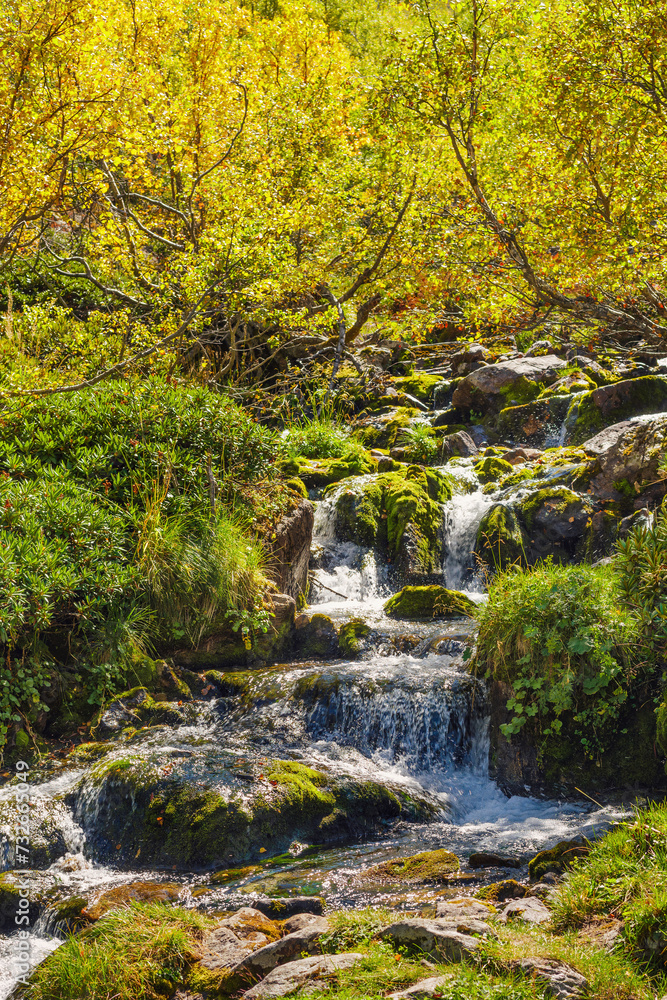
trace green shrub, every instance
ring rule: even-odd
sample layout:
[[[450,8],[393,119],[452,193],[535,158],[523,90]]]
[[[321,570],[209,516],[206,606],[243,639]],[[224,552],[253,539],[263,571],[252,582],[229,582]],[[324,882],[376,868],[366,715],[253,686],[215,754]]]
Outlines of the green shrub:
[[[547,561],[529,570],[512,568],[498,575],[490,585],[488,603],[478,606],[479,634],[474,664],[493,678],[510,683],[513,693],[507,707],[513,714],[511,721],[500,728],[506,736],[518,733],[529,721],[545,736],[560,733],[566,715],[587,753],[594,755],[613,734],[611,724],[617,718],[637,674],[640,657],[638,616],[621,605],[617,575],[612,567],[556,566]]]
[[[284,439],[288,456],[295,458],[300,456],[312,459],[341,458],[349,460],[355,457],[365,457],[365,449],[359,441],[352,437],[348,428],[327,416],[305,421],[290,426],[284,434]]]
[[[620,574],[620,593],[628,606],[636,610],[641,619],[647,638],[663,651],[667,643],[667,509],[663,500],[663,505],[656,513],[652,525],[639,525],[633,529],[625,540],[619,540],[617,547],[617,562]]]
[[[407,427],[401,431],[399,438],[400,445],[406,449],[406,457],[409,461],[420,464],[428,464],[434,461],[438,455],[438,443],[433,430],[429,425],[422,423],[417,423]]]

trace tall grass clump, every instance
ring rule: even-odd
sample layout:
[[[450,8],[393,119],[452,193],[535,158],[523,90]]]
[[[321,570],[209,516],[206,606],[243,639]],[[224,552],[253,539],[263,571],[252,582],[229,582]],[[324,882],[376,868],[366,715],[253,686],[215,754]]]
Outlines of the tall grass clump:
[[[342,458],[348,460],[366,454],[363,446],[359,441],[352,437],[349,429],[335,420],[332,416],[324,415],[309,420],[304,420],[291,425],[283,435],[288,456],[292,458],[302,457],[312,459]]]
[[[620,593],[627,606],[633,608],[641,619],[646,637],[663,653],[667,647],[667,508],[664,503],[656,512],[651,522],[637,525],[625,539],[617,543],[617,562],[620,574]]]
[[[596,754],[613,734],[611,726],[628,697],[629,688],[644,666],[638,615],[622,604],[618,574],[612,566],[559,566],[547,561],[531,569],[511,568],[497,575],[490,584],[488,602],[478,607],[479,632],[474,667],[491,678],[511,684],[512,696],[507,706],[512,713],[511,721],[501,728],[507,737],[529,726],[543,737],[560,734],[566,717],[587,753]]]

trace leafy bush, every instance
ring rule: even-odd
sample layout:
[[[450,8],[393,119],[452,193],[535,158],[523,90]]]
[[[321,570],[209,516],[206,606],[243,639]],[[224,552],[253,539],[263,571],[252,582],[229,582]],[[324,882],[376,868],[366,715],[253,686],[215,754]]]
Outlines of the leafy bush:
[[[590,755],[601,749],[608,734],[609,724],[617,718],[638,670],[640,629],[637,615],[621,606],[618,579],[613,567],[556,566],[547,561],[530,570],[512,568],[498,575],[490,585],[488,603],[478,606],[479,632],[475,664],[490,677],[510,683],[514,692],[507,706],[514,716],[502,729],[507,737],[520,731],[531,719],[544,736],[560,733],[564,714],[570,712],[575,732]]]
[[[663,500],[663,506],[657,511],[651,524],[640,524],[631,531],[626,539],[617,543],[617,561],[620,574],[620,592],[627,605],[635,609],[641,619],[647,638],[663,649],[667,644],[667,509]]]

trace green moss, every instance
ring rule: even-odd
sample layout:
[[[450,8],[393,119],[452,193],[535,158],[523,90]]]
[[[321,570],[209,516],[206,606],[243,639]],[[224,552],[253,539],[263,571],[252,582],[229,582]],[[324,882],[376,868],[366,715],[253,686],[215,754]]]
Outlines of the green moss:
[[[531,529],[535,517],[539,510],[548,504],[555,514],[566,514],[569,507],[576,505],[578,508],[581,503],[580,497],[572,491],[563,487],[550,487],[531,493],[521,504],[521,509],[526,525]]]
[[[360,451],[344,457],[337,457],[317,460],[299,459],[298,475],[307,488],[321,488],[341,481],[348,478],[369,473],[377,469],[377,462],[368,455]]]
[[[570,429],[570,439],[573,444],[581,444],[606,427],[631,417],[656,412],[662,412],[667,404],[667,379],[659,376],[645,376],[639,378],[617,382],[611,389],[613,396],[609,395],[607,390],[594,390],[576,397],[571,404],[567,416],[567,424]],[[602,394],[595,398],[598,391]]]
[[[475,603],[463,593],[450,590],[438,585],[428,585],[426,586],[406,586],[385,603],[384,610],[388,616],[407,620],[422,618],[472,616],[476,609]]]
[[[427,405],[432,402],[435,388],[444,379],[439,375],[435,375],[424,372],[419,372],[406,376],[392,379],[393,384],[397,391],[407,393]]]
[[[553,847],[540,852],[529,861],[529,873],[531,881],[536,882],[540,881],[544,875],[548,873],[561,874],[572,866],[576,858],[584,857],[590,852],[591,846],[588,841],[574,840],[566,840],[558,843]]]
[[[480,889],[475,892],[475,897],[484,901],[493,903],[504,902],[511,899],[524,898],[527,894],[526,888],[513,879],[507,879],[499,882],[493,883]]]
[[[312,615],[307,623],[299,627],[295,632],[293,642],[296,656],[301,659],[316,660],[328,659],[338,654],[338,638],[336,628],[331,618],[320,613]]]
[[[360,647],[359,640],[365,638],[371,631],[369,626],[361,619],[356,618],[342,625],[339,630],[338,637],[339,647],[342,655],[353,658],[358,654]]]
[[[297,476],[286,479],[286,485],[296,492],[300,496],[304,498],[308,498],[308,490],[303,480]]]
[[[384,448],[389,449],[395,446],[398,437],[403,429],[409,426],[410,422],[421,415],[421,411],[410,407],[392,407],[384,413],[363,414],[358,417],[355,435],[367,448]]]
[[[444,849],[423,852],[408,857],[389,860],[373,867],[365,873],[364,877],[408,884],[448,881],[451,875],[460,871],[460,863],[456,855]]]
[[[512,384],[502,388],[500,394],[504,401],[504,403],[501,408],[528,404],[537,398],[544,389],[544,384],[529,379],[524,376],[520,376]]]
[[[498,570],[524,560],[525,556],[523,531],[517,517],[512,508],[502,503],[498,503],[491,507],[481,520],[477,535],[475,550],[480,559],[489,567]]]
[[[500,458],[492,456],[488,456],[475,463],[474,470],[481,482],[486,483],[500,479],[501,477],[511,475],[514,471],[514,467],[508,462]]]

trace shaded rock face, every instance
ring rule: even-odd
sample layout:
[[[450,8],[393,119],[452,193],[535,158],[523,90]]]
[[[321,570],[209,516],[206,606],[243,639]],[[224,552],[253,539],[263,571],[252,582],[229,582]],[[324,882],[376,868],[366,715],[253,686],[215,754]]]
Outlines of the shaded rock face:
[[[658,466],[664,454],[667,437],[667,416],[646,421],[638,420],[629,420],[614,424],[586,441],[582,447],[597,460],[597,471],[591,481],[591,488],[599,497],[615,497],[624,485],[639,492],[644,484],[650,483],[657,479]]]
[[[569,440],[575,445],[587,440],[598,431],[632,417],[648,414],[662,413],[667,410],[667,378],[652,375],[629,379],[603,386],[577,397],[568,416]]]
[[[279,522],[276,528],[276,537],[272,547],[272,556],[275,563],[274,573],[277,585],[281,591],[296,600],[306,592],[308,571],[314,516],[314,509],[311,503],[304,499],[293,513]]]
[[[559,376],[560,370],[566,366],[566,362],[553,355],[548,355],[541,357],[516,359],[485,366],[477,369],[467,376],[457,385],[452,398],[453,405],[462,409],[478,409],[485,413],[496,412],[505,406],[518,405],[536,397],[544,386],[553,383]]]

